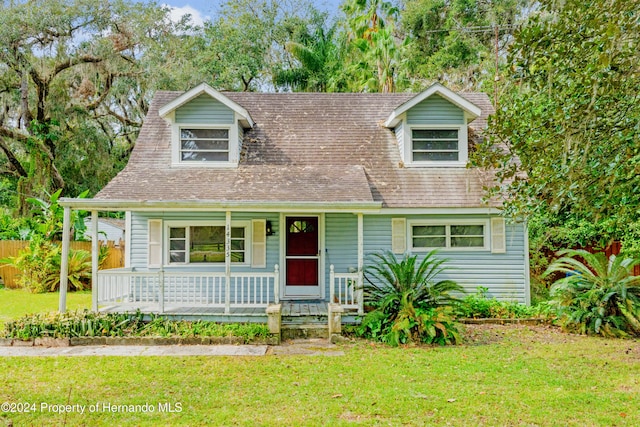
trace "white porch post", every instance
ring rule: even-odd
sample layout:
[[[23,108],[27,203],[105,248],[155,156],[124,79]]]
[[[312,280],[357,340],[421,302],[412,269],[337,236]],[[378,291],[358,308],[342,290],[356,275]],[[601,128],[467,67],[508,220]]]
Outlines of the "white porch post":
[[[364,314],[363,301],[363,279],[364,257],[364,243],[363,220],[363,213],[358,213],[357,217],[358,239],[358,304],[358,314]]]
[[[225,314],[230,314],[230,300],[231,278],[231,212],[226,210],[225,233]]]
[[[63,225],[62,248],[61,258],[60,281],[59,304],[59,311],[63,314],[66,310],[66,303],[68,280],[69,246],[70,248],[70,229],[71,211],[70,207],[64,207]]]
[[[99,257],[98,225],[98,211],[91,211],[92,231],[91,230],[92,245],[92,274],[91,278],[92,294],[92,310],[97,313],[98,309],[98,279]]]
[[[279,278],[280,274],[279,269],[279,265],[275,263],[274,270],[274,300],[275,304],[279,304]]]

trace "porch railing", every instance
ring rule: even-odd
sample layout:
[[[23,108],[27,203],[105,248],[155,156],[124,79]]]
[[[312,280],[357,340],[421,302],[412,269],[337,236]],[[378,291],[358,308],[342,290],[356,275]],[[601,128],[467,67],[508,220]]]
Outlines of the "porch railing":
[[[111,304],[140,305],[157,304],[159,313],[164,312],[165,305],[196,307],[224,308],[225,314],[229,313],[231,308],[266,308],[270,302],[279,302],[279,270],[276,264],[274,272],[260,273],[232,273],[228,276],[223,272],[203,272],[137,271],[133,269],[124,269],[104,270],[99,272],[97,287],[99,305]]]
[[[330,265],[330,301],[341,304],[345,309],[358,310],[358,314],[363,314],[363,291],[361,275],[357,272],[351,273],[335,273],[333,265]]]

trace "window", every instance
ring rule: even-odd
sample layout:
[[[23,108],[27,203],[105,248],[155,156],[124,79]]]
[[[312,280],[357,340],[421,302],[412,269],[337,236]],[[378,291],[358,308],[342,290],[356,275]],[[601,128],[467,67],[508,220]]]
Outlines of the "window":
[[[180,161],[185,162],[229,162],[229,129],[224,129],[206,128],[202,129],[190,128],[180,128]]]
[[[207,225],[203,226],[169,227],[169,263],[225,263],[225,225]],[[231,243],[230,254],[232,263],[246,263],[246,227],[231,227]]]
[[[487,228],[485,224],[421,224],[415,223],[410,226],[411,234],[412,249],[419,250],[438,248],[465,249],[466,248],[485,249],[486,245],[486,241],[485,232]]]
[[[412,140],[412,161],[416,162],[433,161],[456,161],[460,160],[459,151],[459,133],[458,129],[417,129],[413,128],[411,132]]]

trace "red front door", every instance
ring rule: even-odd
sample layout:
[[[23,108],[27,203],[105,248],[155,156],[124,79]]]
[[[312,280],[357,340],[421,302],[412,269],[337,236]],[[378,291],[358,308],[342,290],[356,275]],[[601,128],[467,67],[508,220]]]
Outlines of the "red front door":
[[[286,296],[293,296],[306,297],[319,296],[319,284],[318,280],[319,266],[319,236],[318,217],[286,217]]]

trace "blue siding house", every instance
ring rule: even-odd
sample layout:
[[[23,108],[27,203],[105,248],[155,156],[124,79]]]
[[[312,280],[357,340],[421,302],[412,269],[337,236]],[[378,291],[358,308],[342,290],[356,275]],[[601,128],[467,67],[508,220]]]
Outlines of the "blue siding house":
[[[386,250],[399,254],[424,254],[437,247],[448,260],[447,275],[471,292],[485,286],[491,296],[529,304],[529,292],[527,232],[524,223],[506,222],[500,215],[500,201],[483,199],[483,188],[495,179],[490,173],[467,167],[469,152],[478,141],[493,109],[487,96],[481,93],[456,93],[437,83],[420,94],[221,93],[204,84],[186,92],[159,92],[155,95],[127,167],[92,199],[61,199],[64,208],[90,210],[95,219],[99,211],[126,211],[126,268],[94,272],[94,310],[136,310],[181,315],[208,315],[232,318],[264,317],[268,306],[290,303],[308,304],[310,312],[331,304],[362,314],[363,304],[360,288],[369,254]]]

